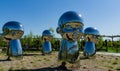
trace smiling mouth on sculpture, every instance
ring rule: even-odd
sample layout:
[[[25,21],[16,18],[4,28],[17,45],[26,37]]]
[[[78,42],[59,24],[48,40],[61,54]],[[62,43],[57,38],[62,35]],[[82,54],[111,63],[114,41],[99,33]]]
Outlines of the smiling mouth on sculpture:
[[[66,33],[66,39],[70,41],[75,41],[79,40],[82,36],[83,34],[78,32],[74,32],[72,33],[68,33],[70,34]]]

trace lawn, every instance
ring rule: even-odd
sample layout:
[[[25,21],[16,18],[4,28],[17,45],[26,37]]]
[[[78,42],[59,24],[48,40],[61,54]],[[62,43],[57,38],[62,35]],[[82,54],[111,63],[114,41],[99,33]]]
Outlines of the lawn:
[[[59,52],[52,52],[52,54],[43,56],[40,51],[30,51],[29,52],[25,52],[23,53],[23,57],[22,59],[10,58],[13,60],[9,61],[4,60],[8,57],[3,53],[1,53],[0,56],[0,71],[62,71],[62,67],[60,67],[61,64],[62,63],[57,60],[58,56],[57,57],[58,53]],[[65,70],[70,71],[72,70],[73,71],[120,71],[120,57],[116,56],[104,55],[97,54],[94,56],[88,59],[85,59],[82,54],[81,52],[80,57],[81,58],[80,61],[74,64],[72,64],[66,63],[65,67],[68,68]]]

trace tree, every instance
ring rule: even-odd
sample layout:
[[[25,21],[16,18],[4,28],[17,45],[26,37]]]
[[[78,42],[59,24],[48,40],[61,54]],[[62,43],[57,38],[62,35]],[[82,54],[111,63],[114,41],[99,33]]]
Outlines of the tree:
[[[95,43],[97,50],[99,50],[103,49],[103,45],[104,47],[103,42],[104,44],[103,37],[101,36],[99,37],[99,41],[96,45]]]

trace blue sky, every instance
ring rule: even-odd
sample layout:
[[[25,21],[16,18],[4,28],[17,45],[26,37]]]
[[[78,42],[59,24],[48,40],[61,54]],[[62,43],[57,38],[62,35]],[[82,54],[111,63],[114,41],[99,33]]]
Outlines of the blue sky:
[[[42,35],[42,32],[45,30],[50,28],[50,27],[54,29],[55,32],[54,33],[56,37],[60,37],[60,35],[56,33],[56,29],[58,25],[58,20],[59,18],[64,12],[69,11],[75,11],[81,14],[83,18],[84,24],[84,29],[87,27],[95,27],[99,30],[102,35],[115,35],[119,34],[120,36],[120,0],[0,0],[0,29],[1,31],[3,26],[6,22],[11,21],[17,21],[23,24],[25,33],[25,35],[30,33],[31,30],[33,34],[38,35]]]

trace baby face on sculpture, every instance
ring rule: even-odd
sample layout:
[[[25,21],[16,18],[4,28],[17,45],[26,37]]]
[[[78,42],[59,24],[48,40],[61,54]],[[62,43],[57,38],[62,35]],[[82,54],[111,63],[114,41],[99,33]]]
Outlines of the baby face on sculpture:
[[[65,13],[60,17],[58,24],[59,25],[57,29],[57,32],[61,34],[62,38],[67,40],[70,41],[75,41],[81,38],[83,34],[83,25],[82,21],[83,23],[81,16],[76,13],[77,12],[70,11]]]
[[[23,27],[21,23],[14,21],[9,21],[11,22],[7,22],[3,27],[2,29],[3,31],[2,37],[3,35],[5,39],[10,39],[10,40],[14,39],[18,39],[21,38],[24,33]]]
[[[98,43],[99,39],[99,35],[100,35],[99,31],[95,28],[91,27],[89,27],[84,30],[85,38],[86,41],[90,41],[96,43]]]
[[[52,38],[53,36],[51,31],[49,30],[44,30],[42,34],[42,38],[44,41],[48,41],[52,40]]]

